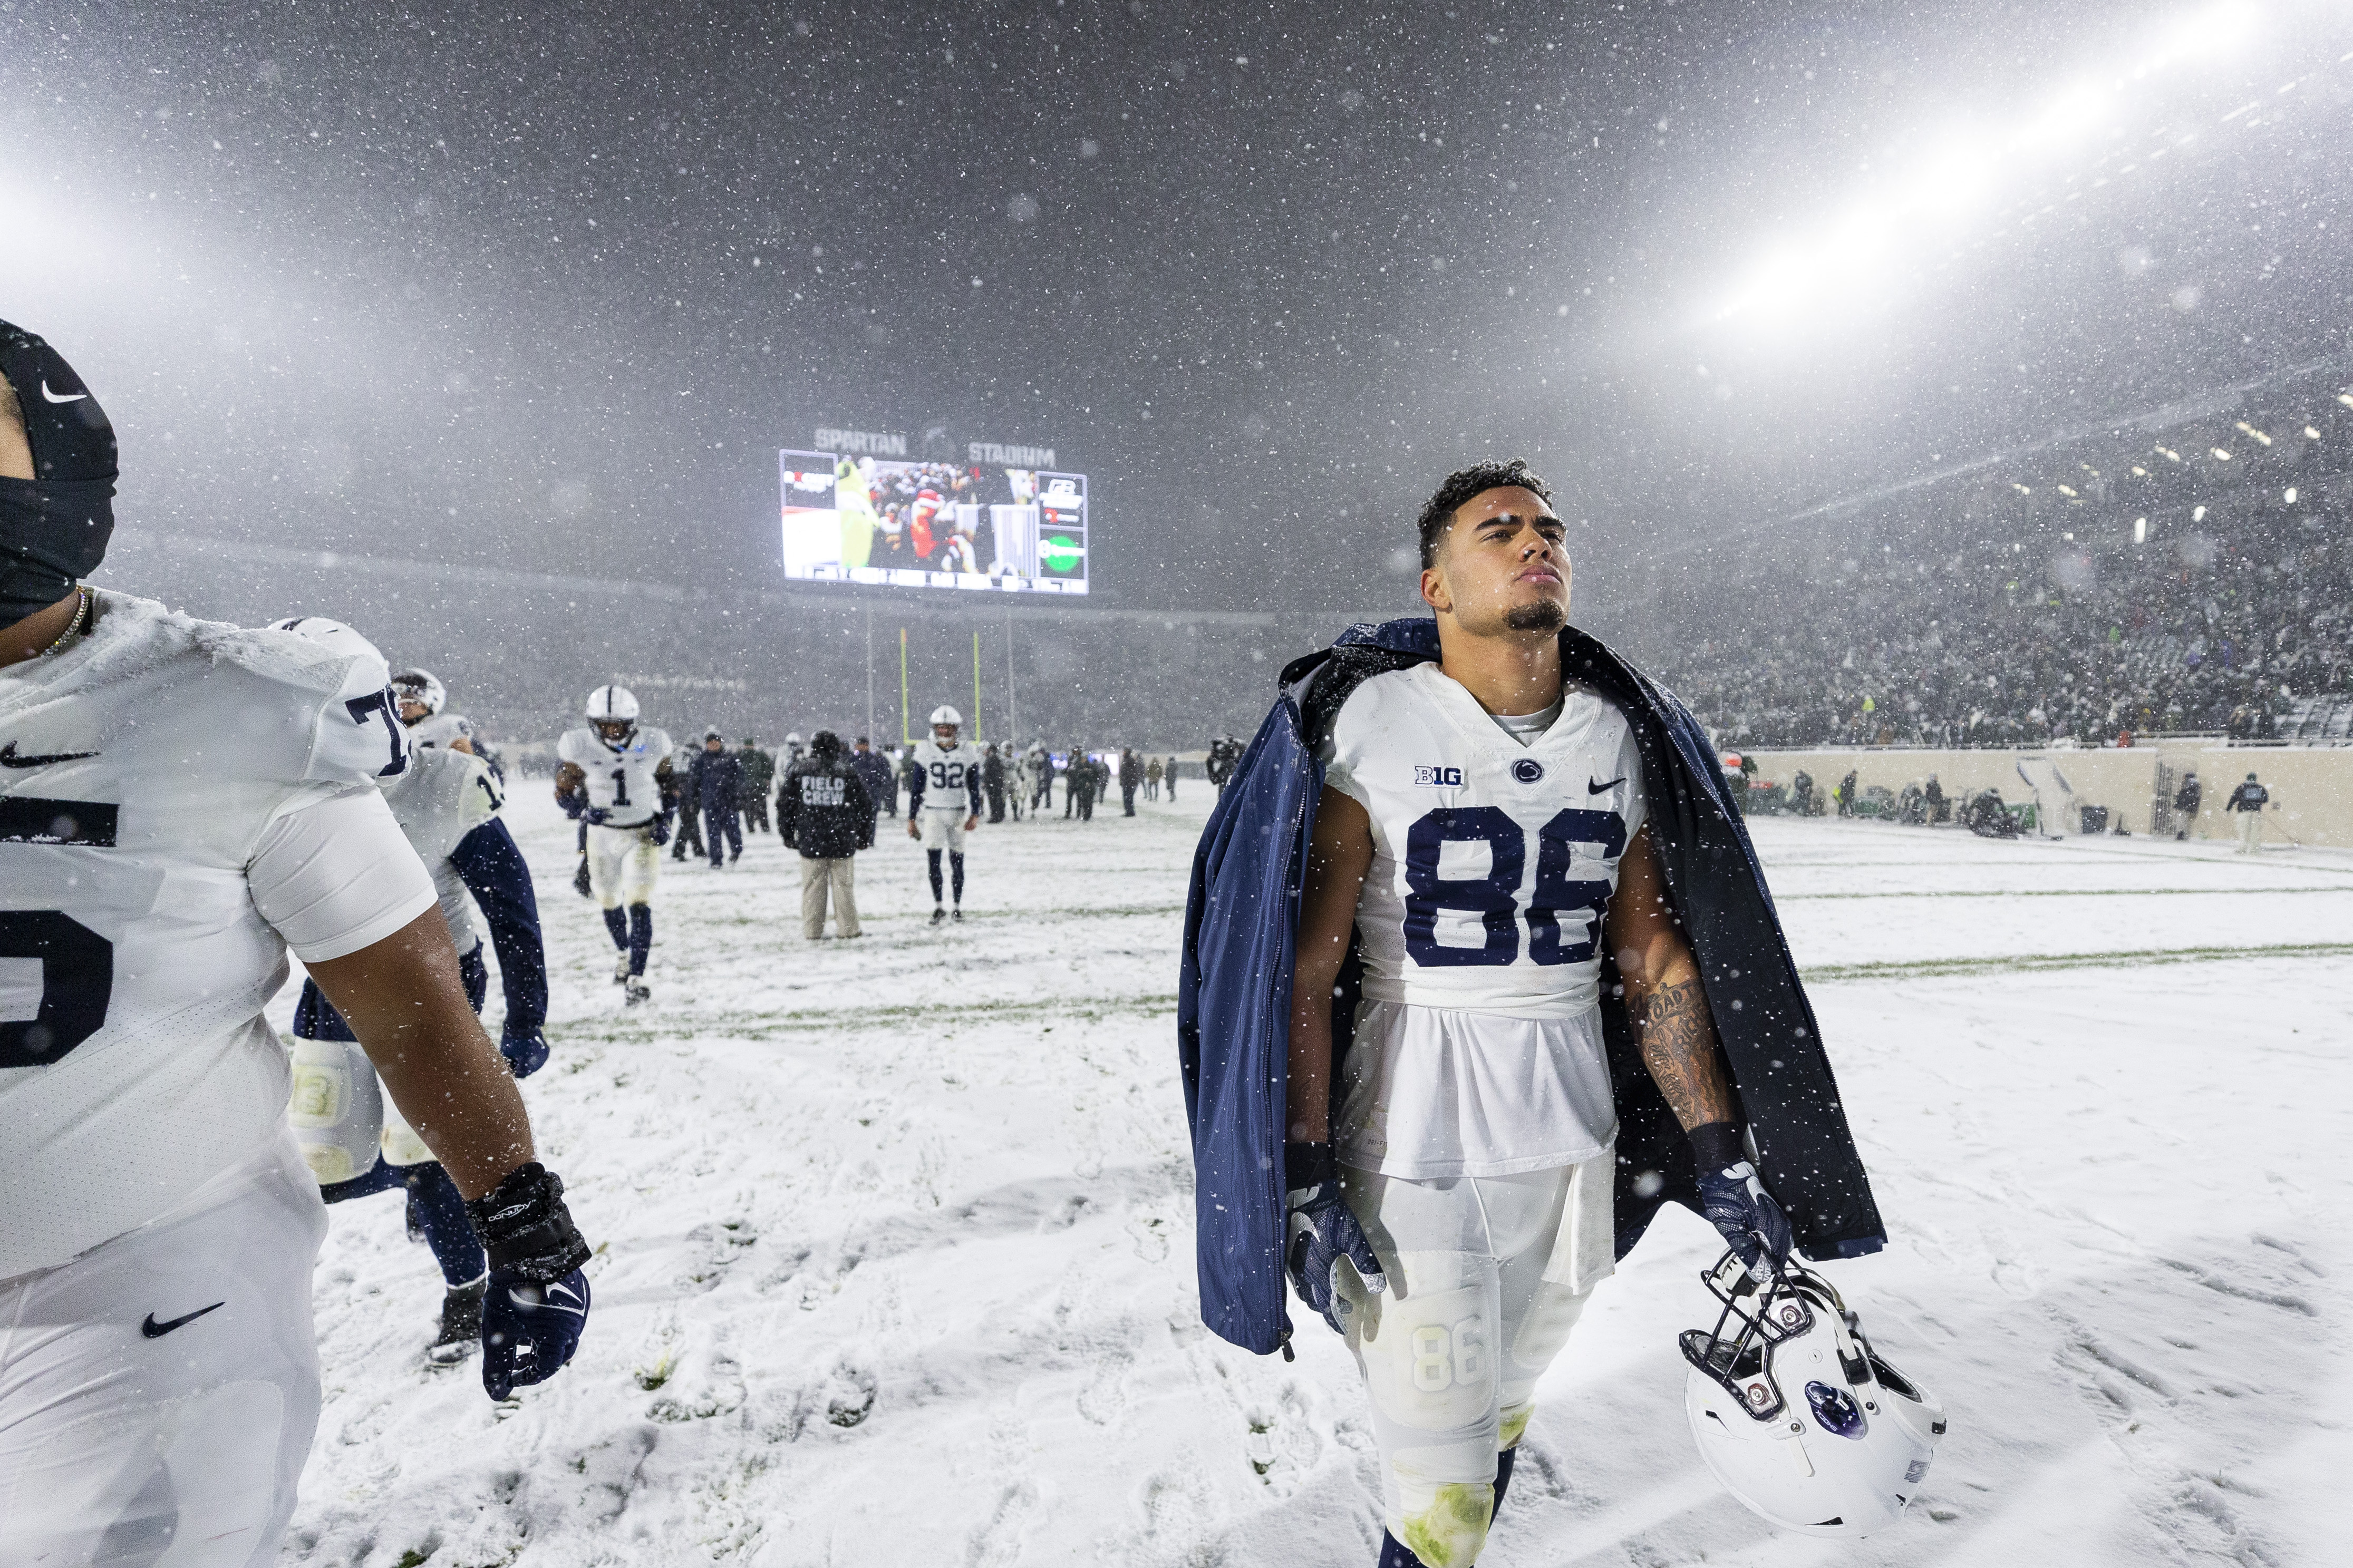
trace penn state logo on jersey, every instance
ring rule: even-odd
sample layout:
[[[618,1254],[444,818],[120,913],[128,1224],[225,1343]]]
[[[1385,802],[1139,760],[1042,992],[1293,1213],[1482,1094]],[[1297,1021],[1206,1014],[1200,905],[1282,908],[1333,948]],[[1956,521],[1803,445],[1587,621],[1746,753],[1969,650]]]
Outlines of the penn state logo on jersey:
[[[1367,679],[1340,710],[1327,744],[1327,783],[1364,805],[1371,820],[1376,855],[1358,904],[1367,996],[1429,1005],[1546,1016],[1591,1004],[1598,985],[1601,928],[1622,856],[1644,820],[1639,755],[1624,715],[1595,692],[1570,689],[1553,725],[1527,746],[1501,730],[1461,686],[1429,664]]]

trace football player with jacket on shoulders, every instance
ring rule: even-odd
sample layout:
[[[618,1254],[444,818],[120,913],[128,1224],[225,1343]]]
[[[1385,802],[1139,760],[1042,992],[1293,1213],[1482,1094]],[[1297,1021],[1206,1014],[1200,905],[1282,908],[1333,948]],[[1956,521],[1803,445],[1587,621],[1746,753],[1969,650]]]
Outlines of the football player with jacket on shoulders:
[[[1420,519],[1421,594],[1435,613],[1441,658],[1366,678],[1344,700],[1319,751],[1326,771],[1305,867],[1290,1016],[1286,1158],[1293,1275],[1301,1297],[1345,1336],[1366,1379],[1382,1473],[1387,1531],[1381,1568],[1461,1568],[1477,1560],[1533,1409],[1534,1385],[1565,1344],[1594,1287],[1613,1269],[1611,1207],[1618,1123],[1599,1004],[1604,952],[1615,957],[1648,1070],[1688,1134],[1712,1218],[1746,1261],[1767,1267],[1789,1247],[1788,1224],[1746,1163],[1740,1119],[1693,955],[1671,908],[1650,836],[1642,760],[1626,714],[1601,692],[1565,675],[1561,644],[1571,593],[1564,530],[1543,480],[1518,464],[1487,464],[1451,476]],[[1363,994],[1344,1069],[1334,1081],[1334,998],[1353,939],[1360,942]]]
[[[193,620],[153,601],[86,585],[111,535],[116,454],[112,426],[72,367],[39,337],[0,321],[0,952],[38,973],[39,1005],[0,1022],[0,1321],[14,1325],[0,1343],[0,1563],[173,1562],[272,1563],[322,1406],[311,1279],[325,1213],[287,1122],[289,1062],[263,1009],[286,982],[291,949],[362,1042],[396,1105],[457,1186],[488,1256],[483,1381],[495,1399],[565,1364],[586,1323],[587,1248],[543,1166],[512,1077],[472,1013],[432,882],[377,786],[407,764],[384,661],[289,635]]]

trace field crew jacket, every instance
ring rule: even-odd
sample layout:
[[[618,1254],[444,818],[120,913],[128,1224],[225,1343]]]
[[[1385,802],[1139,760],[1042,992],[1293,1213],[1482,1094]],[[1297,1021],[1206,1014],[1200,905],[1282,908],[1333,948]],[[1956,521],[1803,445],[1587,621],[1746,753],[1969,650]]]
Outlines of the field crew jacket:
[[[1292,662],[1280,675],[1280,694],[1219,797],[1197,849],[1188,892],[1178,990],[1178,1045],[1196,1172],[1197,1256],[1203,1321],[1222,1338],[1261,1354],[1282,1348],[1292,1331],[1284,1298],[1286,1077],[1294,945],[1307,849],[1324,773],[1316,753],[1347,697],[1368,677],[1439,658],[1436,622],[1412,617],[1350,627],[1331,647]],[[1814,1259],[1852,1258],[1881,1249],[1886,1237],[1821,1041],[1759,865],[1705,733],[1683,704],[1596,639],[1572,626],[1561,633],[1564,674],[1613,700],[1625,713],[1642,757],[1651,837],[1672,905],[1694,956],[1765,1184],[1787,1210],[1799,1251]],[[1613,963],[1606,959],[1600,979],[1602,1021],[1618,1112],[1615,1251],[1622,1258],[1668,1199],[1699,1211],[1693,1157],[1678,1121],[1642,1064]],[[1335,1006],[1335,1082],[1351,1030],[1361,968],[1354,938]]]
[[[876,812],[863,782],[846,758],[826,763],[806,758],[789,770],[778,795],[778,830],[783,840],[807,859],[846,858],[873,844]]]

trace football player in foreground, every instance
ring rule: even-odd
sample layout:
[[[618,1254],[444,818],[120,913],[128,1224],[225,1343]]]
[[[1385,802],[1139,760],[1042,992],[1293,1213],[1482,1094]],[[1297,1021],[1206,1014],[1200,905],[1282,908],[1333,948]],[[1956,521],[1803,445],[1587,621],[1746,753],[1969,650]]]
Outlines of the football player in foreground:
[[[1705,742],[1681,706],[1568,625],[1570,567],[1546,486],[1523,465],[1493,463],[1451,475],[1420,517],[1421,592],[1436,618],[1352,629],[1337,647],[1284,670],[1284,699],[1227,779],[1196,863],[1179,1013],[1196,1152],[1205,1319],[1226,1336],[1260,1352],[1289,1347],[1271,1259],[1282,1257],[1299,1296],[1347,1340],[1366,1383],[1382,1468],[1385,1568],[1461,1568],[1477,1560],[1532,1413],[1534,1386],[1662,1194],[1699,1206],[1750,1269],[1769,1275],[1792,1247],[1791,1221],[1750,1162],[1750,1125],[1818,1257],[1876,1249],[1880,1228],[1778,930]],[[1295,932],[1281,929],[1291,868],[1305,849]],[[1714,934],[1705,984],[1689,931],[1694,922]],[[1734,1062],[1718,1043],[1725,1008],[1739,1022]]]
[[[358,1036],[396,1104],[457,1184],[489,1256],[483,1378],[494,1398],[550,1375],[572,1355],[587,1313],[586,1247],[542,1164],[514,1080],[471,1013],[431,882],[376,786],[406,764],[382,660],[332,651],[296,636],[191,620],[151,601],[86,586],[111,537],[116,443],[100,406],[63,358],[39,338],[0,321],[0,954],[38,972],[39,1006],[0,1024],[0,1563],[184,1562],[211,1565],[272,1563],[321,1408],[311,1277],[325,1213],[287,1125],[288,1059],[262,1011],[285,981],[290,947]]]
[[[455,1364],[478,1344],[488,1279],[483,1255],[455,1185],[396,1109],[386,1115],[375,1074],[345,1023],[312,980],[306,979],[294,1015],[295,1050],[290,1117],[303,1153],[329,1205],[391,1190],[404,1193],[410,1231],[429,1246],[446,1281],[438,1329],[426,1353],[433,1364]],[[412,744],[406,768],[379,783],[402,832],[431,874],[440,911],[450,932],[468,1000],[479,1016],[488,992],[482,922],[498,954],[506,1007],[499,1048],[518,1080],[539,1069],[549,1053],[543,1033],[547,997],[544,955],[529,868],[499,814],[504,798],[485,761],[456,746]],[[296,616],[272,625],[341,653],[380,658],[367,638],[339,621]]]
[[[943,904],[942,855],[944,850],[951,863],[954,921],[962,921],[961,902],[965,882],[964,838],[980,824],[982,763],[974,746],[960,740],[961,714],[944,703],[930,714],[931,734],[913,747],[907,771],[911,787],[907,835],[923,842],[927,856],[929,881],[935,905],[931,922],[935,926],[951,918],[951,910]]]
[[[638,725],[639,705],[631,692],[617,685],[605,685],[590,693],[586,706],[586,726],[567,731],[559,741],[555,798],[567,814],[586,824],[586,853],[591,896],[596,900],[617,950],[615,982],[624,986],[626,1004],[635,1006],[651,994],[644,977],[652,940],[652,898],[659,863],[659,847],[668,840],[679,791],[670,758],[671,744],[665,731]]]

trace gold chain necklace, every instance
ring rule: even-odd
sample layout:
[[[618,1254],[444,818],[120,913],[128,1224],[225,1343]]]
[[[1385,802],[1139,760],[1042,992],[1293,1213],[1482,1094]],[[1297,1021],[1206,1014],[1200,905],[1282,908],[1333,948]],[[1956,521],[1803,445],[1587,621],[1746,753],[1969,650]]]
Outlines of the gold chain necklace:
[[[76,612],[65,631],[54,641],[34,657],[43,657],[59,650],[81,633],[90,608],[91,597],[90,590],[85,584],[78,588],[78,604]]]

